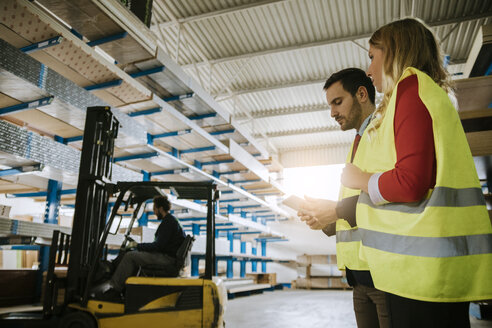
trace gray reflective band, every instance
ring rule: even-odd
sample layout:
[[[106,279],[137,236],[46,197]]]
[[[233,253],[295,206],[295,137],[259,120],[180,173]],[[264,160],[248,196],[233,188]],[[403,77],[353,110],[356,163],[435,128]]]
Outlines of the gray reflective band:
[[[484,254],[492,253],[492,234],[486,234],[450,237],[418,237],[397,235],[358,228],[362,237],[362,244],[365,246],[392,253],[415,256],[440,258]]]
[[[359,229],[350,229],[352,230],[347,230],[337,231],[336,234],[336,242],[348,242],[361,241],[361,236],[358,230]]]
[[[482,190],[479,188],[469,188],[457,189],[445,187],[436,187],[433,191],[430,198],[418,202],[408,203],[391,203],[380,205],[373,204],[368,194],[364,192],[362,192],[359,198],[359,203],[362,203],[374,208],[382,210],[388,210],[406,213],[422,213],[426,207],[463,207],[485,205],[485,201]]]

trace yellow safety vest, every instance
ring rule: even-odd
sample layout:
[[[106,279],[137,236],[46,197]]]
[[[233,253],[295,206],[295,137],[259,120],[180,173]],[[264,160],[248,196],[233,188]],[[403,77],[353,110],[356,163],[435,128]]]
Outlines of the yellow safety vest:
[[[403,297],[430,302],[456,302],[492,299],[492,227],[470,150],[458,114],[444,91],[426,74],[414,68],[407,68],[399,80],[415,74],[418,79],[419,96],[429,112],[432,119],[437,168],[436,185],[423,200],[413,203],[390,203],[378,206],[372,203],[367,193],[361,193],[357,207],[357,223],[362,240],[360,256],[367,261],[376,288]],[[368,138],[362,140],[357,153],[364,159],[361,169],[368,172],[382,172],[393,169],[396,162],[396,154],[393,128],[395,111],[396,91],[395,87],[381,126]]]
[[[345,270],[346,267],[352,270],[369,270],[367,262],[361,259],[359,255],[360,244],[361,238],[357,227],[351,227],[348,221],[341,218],[336,221],[336,241],[337,263],[339,270]],[[342,185],[340,189],[340,199],[352,197],[360,194],[360,190],[347,188]],[[362,136],[356,153],[353,160],[353,164],[358,166],[361,165],[361,157],[359,153],[362,142],[362,139],[367,138],[367,133],[365,131]],[[353,150],[354,144],[353,142],[351,148],[347,156],[346,163],[350,163],[351,157]]]

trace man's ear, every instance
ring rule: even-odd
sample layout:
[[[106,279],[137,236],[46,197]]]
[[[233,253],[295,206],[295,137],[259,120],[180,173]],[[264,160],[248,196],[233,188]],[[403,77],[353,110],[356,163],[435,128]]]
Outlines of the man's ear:
[[[367,89],[363,86],[360,86],[357,91],[356,94],[356,96],[358,100],[360,103],[364,103],[368,101],[369,100],[368,95]]]

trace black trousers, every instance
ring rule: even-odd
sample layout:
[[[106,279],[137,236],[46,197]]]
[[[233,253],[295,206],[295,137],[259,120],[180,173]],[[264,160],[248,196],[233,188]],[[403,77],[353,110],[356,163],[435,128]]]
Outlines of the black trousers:
[[[376,289],[377,288],[361,285],[355,285],[353,288],[353,302],[357,325],[358,328],[390,328],[390,320],[387,308],[386,299],[386,293]]]
[[[386,293],[387,297],[387,305],[392,328],[470,328],[469,313],[469,302],[453,303],[446,303],[426,302],[405,298],[392,294]]]

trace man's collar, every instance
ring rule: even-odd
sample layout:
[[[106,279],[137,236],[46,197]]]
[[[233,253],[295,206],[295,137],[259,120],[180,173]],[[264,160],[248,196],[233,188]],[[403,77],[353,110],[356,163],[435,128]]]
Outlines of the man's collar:
[[[366,119],[363,122],[357,132],[360,136],[362,136],[365,130],[370,122],[372,115],[368,115]]]

